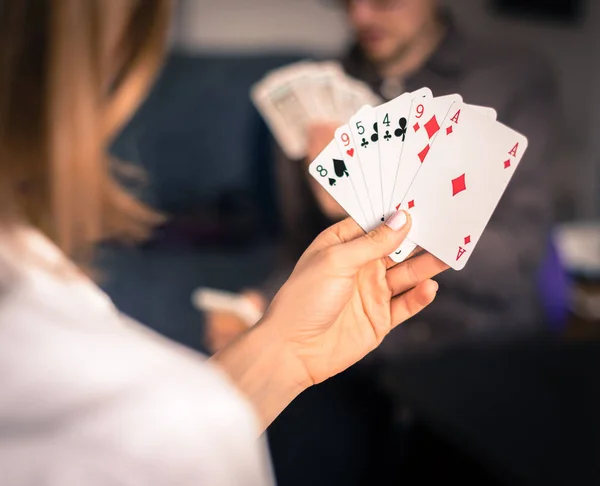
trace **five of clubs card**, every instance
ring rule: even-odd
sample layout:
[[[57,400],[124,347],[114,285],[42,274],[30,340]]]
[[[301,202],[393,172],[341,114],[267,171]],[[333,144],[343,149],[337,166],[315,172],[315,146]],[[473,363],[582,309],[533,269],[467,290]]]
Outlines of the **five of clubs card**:
[[[344,125],[336,131],[334,139],[310,165],[309,173],[366,232],[374,229],[398,209],[411,213],[413,224],[407,239],[390,257],[397,262],[405,261],[418,246],[432,254],[454,269],[461,270],[467,263],[524,154],[528,143],[524,136],[496,121],[496,112],[491,108],[466,104],[459,95],[434,97],[430,89],[425,88],[409,93],[376,107],[365,105]]]

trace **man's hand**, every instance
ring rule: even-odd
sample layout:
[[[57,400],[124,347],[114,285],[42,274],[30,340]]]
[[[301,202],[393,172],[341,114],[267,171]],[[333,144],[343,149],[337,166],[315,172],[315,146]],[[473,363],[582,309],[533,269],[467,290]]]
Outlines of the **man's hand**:
[[[209,312],[206,316],[205,344],[210,352],[215,353],[222,349],[233,341],[238,336],[248,329],[248,324],[242,319],[233,313],[223,312]]]
[[[228,345],[241,334],[248,329],[251,324],[234,313],[215,311],[206,314],[206,322],[205,343],[207,347],[211,352],[215,353]],[[266,307],[266,302],[264,298],[259,292],[249,291],[242,294],[244,298],[262,313]]]
[[[334,137],[335,131],[338,126],[338,124],[322,122],[324,123],[315,123],[308,126],[307,131],[307,159],[308,163],[312,162],[329,143]]]

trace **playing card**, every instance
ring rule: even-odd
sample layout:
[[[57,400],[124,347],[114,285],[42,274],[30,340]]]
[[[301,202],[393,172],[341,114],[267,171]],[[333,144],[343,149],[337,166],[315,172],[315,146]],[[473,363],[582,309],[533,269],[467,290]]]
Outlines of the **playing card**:
[[[357,114],[350,119],[349,125],[356,152],[364,178],[364,180],[375,219],[381,222],[385,221],[385,217],[382,200],[381,174],[379,160],[379,138],[376,111],[373,107],[365,106]]]
[[[289,158],[298,159],[305,157],[307,149],[307,128],[310,123],[327,121],[342,122],[347,120],[364,104],[378,104],[381,100],[367,85],[346,75],[338,63],[330,62],[317,63],[308,61],[301,61],[272,71],[251,88],[251,97],[281,147]]]
[[[315,63],[308,60],[303,60],[280,67],[269,72],[254,87],[258,87],[262,84],[269,84],[274,85],[290,79],[292,73],[300,73],[304,69],[308,70],[312,69]]]
[[[366,219],[366,231],[369,231],[378,225],[378,221],[373,212],[365,182],[363,171],[357,155],[356,148],[353,141],[349,125],[344,125],[336,130],[334,138],[341,154],[347,170],[358,201],[362,209]]]
[[[266,82],[262,82],[253,87],[251,91],[252,100],[263,116],[281,147],[290,159],[300,159],[306,156],[306,128],[310,118],[309,114],[300,100],[296,92],[288,81],[277,76],[270,76]]]
[[[409,235],[411,240],[456,270],[462,269],[468,261],[521,159],[528,145],[526,137],[503,125],[490,119],[489,116],[466,104],[461,102],[453,104],[445,121],[441,126],[436,142],[402,203],[401,208],[410,212],[414,223]]]
[[[486,116],[490,119],[494,121],[497,119],[497,114],[496,110],[490,107],[475,105],[470,104],[469,106],[473,108],[478,112]]]
[[[440,127],[453,103],[462,100],[461,96],[456,94],[433,98],[423,98],[413,103],[408,123],[408,129],[407,138],[404,145],[392,194],[392,209],[397,210],[420,167],[426,159]]]
[[[458,93],[441,97],[416,99],[412,105],[408,125],[407,139],[404,144],[392,193],[390,212],[398,210],[405,195],[422,165],[425,161],[439,131],[440,127],[453,103],[462,101],[462,97]],[[410,256],[417,246],[410,238],[406,238],[400,247],[390,257],[397,262],[403,261]]]
[[[342,120],[347,120],[357,112],[362,106],[367,105],[375,106],[381,103],[380,97],[375,94],[366,84],[344,75],[341,79],[340,77],[334,87],[334,91],[336,110]]]
[[[352,185],[349,172],[343,159],[337,144],[334,139],[309,166],[309,172],[316,180],[357,223],[367,232],[366,218],[357,197],[356,192]]]
[[[192,297],[192,304],[199,310],[206,313],[213,312],[225,312],[234,314],[246,323],[250,327],[256,324],[261,319],[262,314],[246,297],[241,294],[205,287],[200,287],[193,292]]]
[[[400,247],[390,256],[395,262],[399,263],[403,261],[411,255],[418,245],[409,238],[411,237],[407,237]],[[467,105],[474,109],[477,112],[485,116],[489,119],[495,121],[497,116],[496,111],[492,108],[474,105]],[[419,163],[418,166],[416,163],[412,166],[415,171],[414,175],[410,184],[415,180],[423,164]],[[436,133],[430,142],[429,147],[432,147],[437,135]],[[398,206],[392,208],[392,210],[396,210]],[[413,225],[415,224],[413,220]]]
[[[408,120],[412,103],[417,99],[425,97],[432,98],[432,91],[426,87],[411,93],[406,93],[388,102],[377,107],[377,122],[380,134],[379,152],[382,206],[386,217],[389,215],[393,189],[405,140],[408,132]]]
[[[308,114],[312,122],[332,122],[342,123],[348,119],[346,118],[341,119],[336,106],[335,93],[335,86],[344,75],[341,67],[338,63],[330,62],[314,63],[309,69],[305,69],[301,76],[292,82],[292,86],[298,95]]]

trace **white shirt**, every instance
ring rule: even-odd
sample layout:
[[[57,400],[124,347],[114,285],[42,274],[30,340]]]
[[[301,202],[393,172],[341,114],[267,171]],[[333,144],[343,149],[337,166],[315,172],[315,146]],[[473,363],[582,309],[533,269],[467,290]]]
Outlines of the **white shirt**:
[[[107,485],[178,486],[271,485],[272,476],[264,439],[259,439],[258,423],[250,407],[219,371],[207,364],[204,358],[157,335],[121,315],[104,294],[65,260],[54,246],[32,230],[23,230],[17,237],[17,244],[12,246],[0,238],[0,483],[4,486],[103,486]]]

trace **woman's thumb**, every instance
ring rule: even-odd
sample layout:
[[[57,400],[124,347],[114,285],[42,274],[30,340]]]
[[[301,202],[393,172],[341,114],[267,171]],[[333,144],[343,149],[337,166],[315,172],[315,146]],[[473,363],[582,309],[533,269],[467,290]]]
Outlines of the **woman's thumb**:
[[[374,230],[363,236],[342,245],[342,249],[344,253],[345,261],[351,266],[355,268],[359,268],[372,261],[388,256],[399,247],[406,237],[410,229],[411,223],[410,215],[403,211],[398,211],[391,216],[386,222]]]

